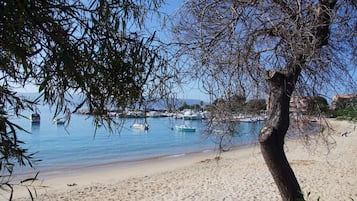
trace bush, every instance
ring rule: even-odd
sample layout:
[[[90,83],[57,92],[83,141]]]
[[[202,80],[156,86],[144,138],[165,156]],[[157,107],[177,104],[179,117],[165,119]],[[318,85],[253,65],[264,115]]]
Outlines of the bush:
[[[329,116],[335,117],[340,120],[346,120],[353,121],[357,121],[357,107],[350,107],[343,109],[334,111],[330,111]]]

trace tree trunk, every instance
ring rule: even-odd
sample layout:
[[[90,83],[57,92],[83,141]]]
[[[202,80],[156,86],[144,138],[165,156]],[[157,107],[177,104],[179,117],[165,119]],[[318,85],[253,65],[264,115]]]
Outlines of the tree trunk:
[[[282,73],[273,71],[267,72],[266,79],[270,88],[269,100],[268,104],[269,114],[268,120],[261,132],[259,138],[262,153],[265,161],[279,189],[281,196],[284,201],[289,201],[304,200],[299,184],[293,171],[289,164],[284,151],[284,139],[289,126],[289,105],[291,95],[295,88],[296,82],[301,71],[300,67],[305,65],[305,61],[304,54],[301,55],[294,58],[298,60],[292,60],[285,68],[286,72]],[[319,0],[318,4],[316,26],[316,32],[313,33],[316,39],[314,44],[315,50],[319,50],[323,46],[328,44],[328,41],[330,32],[329,27],[331,23],[331,12],[334,8],[338,0]]]
[[[266,79],[270,87],[270,92],[268,104],[269,110],[269,115],[268,120],[261,132],[259,138],[260,145],[263,157],[271,173],[280,192],[281,196],[284,201],[290,201],[303,200],[303,196],[298,182],[289,164],[284,151],[284,139],[289,126],[289,109],[290,97],[295,87],[297,75],[290,75],[278,72],[272,71],[267,73]]]

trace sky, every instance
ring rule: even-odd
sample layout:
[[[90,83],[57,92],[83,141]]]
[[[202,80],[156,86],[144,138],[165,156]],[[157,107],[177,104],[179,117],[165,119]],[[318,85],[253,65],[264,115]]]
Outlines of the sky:
[[[207,95],[200,90],[198,86],[198,83],[194,82],[188,84],[183,86],[183,90],[178,92],[179,93],[177,98],[186,99],[196,99],[201,100],[205,102],[209,102],[209,100],[208,95]],[[170,16],[171,17],[175,17],[175,14],[184,1],[182,0],[169,0],[165,1],[160,10],[161,12]],[[160,24],[156,21],[158,20],[152,19],[154,20],[148,20],[147,22],[152,29],[159,30],[158,32],[158,36],[161,37],[160,40],[169,41],[171,36],[168,30],[161,30],[160,28]],[[15,91],[23,93],[37,93],[38,91],[38,87],[32,84],[29,84],[24,87],[19,86],[15,86]]]
[[[209,95],[205,93],[199,88],[199,84],[195,81],[192,82],[187,84],[183,85],[183,90],[179,92],[178,97],[178,98],[185,99],[196,99],[201,100],[207,103],[209,103]],[[164,13],[169,15],[173,19],[177,18],[176,14],[178,10],[184,2],[184,0],[166,0],[162,6],[160,10]],[[163,41],[169,42],[171,37],[171,34],[169,30],[162,30],[158,32],[159,37],[161,37],[160,40],[165,40]],[[157,22],[153,21],[151,21],[152,25],[148,25],[154,27],[155,30],[160,30],[160,26]]]
[[[196,99],[201,100],[207,103],[209,103],[209,96],[200,90],[199,85],[197,82],[194,81],[190,83],[183,86],[183,90],[178,92],[177,98],[186,99]],[[183,4],[184,0],[166,0],[162,6],[160,10],[162,13],[166,14],[175,19],[175,14],[182,4]],[[155,19],[151,19],[146,22],[149,23],[148,27],[152,27],[149,29],[159,30],[158,33],[158,37],[160,37],[160,40],[166,41],[170,41],[170,37],[171,37],[169,30],[160,30],[160,25]],[[29,85],[24,88],[20,87],[17,87],[16,91],[21,92],[25,92],[29,93],[38,92],[38,87],[37,87],[33,85]],[[354,70],[352,75],[355,80],[357,80],[357,70]]]

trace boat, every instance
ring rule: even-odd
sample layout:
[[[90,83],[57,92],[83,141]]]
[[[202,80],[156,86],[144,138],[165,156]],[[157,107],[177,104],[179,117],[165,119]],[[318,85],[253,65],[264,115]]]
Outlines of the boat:
[[[265,114],[264,116],[262,115],[257,117],[256,116],[257,121],[266,121],[267,120],[267,116]]]
[[[55,123],[58,125],[64,125],[65,124],[65,120],[63,119],[57,118],[59,119],[55,119],[54,122]]]
[[[126,118],[143,118],[145,117],[144,112],[140,111],[128,111],[125,115]]]
[[[40,114],[36,113],[33,113],[30,118],[31,122],[34,123],[40,123]]]
[[[249,123],[254,123],[258,121],[257,118],[249,117],[245,117],[247,118],[243,118],[239,119],[240,122]]]
[[[141,130],[148,130],[149,129],[149,125],[146,123],[134,123],[131,127],[131,128]]]
[[[175,119],[183,119],[183,117],[184,117],[182,113],[176,113],[174,116]]]
[[[184,120],[201,120],[202,118],[201,114],[196,112],[193,112],[192,110],[188,110],[184,112],[183,117]]]
[[[152,118],[156,118],[163,117],[163,114],[161,112],[155,111],[148,111],[150,112],[146,113],[146,116]]]
[[[175,127],[176,130],[180,132],[195,132],[196,130],[196,128],[185,125],[179,125]]]

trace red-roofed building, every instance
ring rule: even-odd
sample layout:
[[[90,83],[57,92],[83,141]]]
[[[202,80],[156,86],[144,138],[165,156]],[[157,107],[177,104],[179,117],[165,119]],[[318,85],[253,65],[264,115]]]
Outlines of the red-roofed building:
[[[339,94],[341,95],[336,95],[333,97],[333,101],[331,105],[331,109],[335,110],[347,108],[345,107],[353,107],[357,106],[357,94]]]

